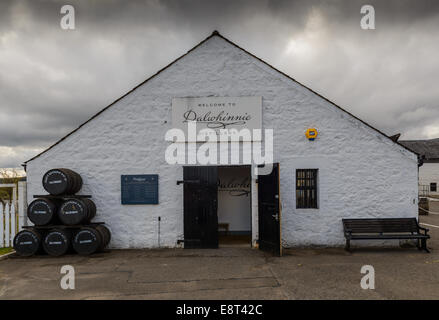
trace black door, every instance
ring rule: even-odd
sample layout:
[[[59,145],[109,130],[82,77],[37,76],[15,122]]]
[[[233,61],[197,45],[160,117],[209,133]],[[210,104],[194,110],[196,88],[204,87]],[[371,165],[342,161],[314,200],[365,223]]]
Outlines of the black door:
[[[258,207],[259,237],[259,248],[262,250],[271,252],[276,255],[282,256],[281,235],[281,218],[279,186],[279,163],[273,164],[273,169],[269,175],[258,175]]]
[[[217,206],[217,182],[218,176],[217,167],[201,166],[195,167],[184,167],[183,175],[184,193],[184,248],[218,248],[218,229]]]

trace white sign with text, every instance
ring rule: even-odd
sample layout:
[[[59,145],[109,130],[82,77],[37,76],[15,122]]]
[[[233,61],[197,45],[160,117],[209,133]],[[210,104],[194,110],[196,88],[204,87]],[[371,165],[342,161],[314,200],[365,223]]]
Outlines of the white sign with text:
[[[172,99],[172,117],[173,127],[182,130],[187,133],[188,126],[188,122],[192,121],[196,121],[197,133],[203,129],[211,129],[215,131],[219,140],[222,129],[227,129],[231,132],[238,131],[245,129],[251,130],[256,129],[262,129],[262,97],[258,96],[252,96],[250,97],[196,97],[176,98]],[[251,141],[260,140],[259,138],[244,136],[237,138],[233,135],[228,134],[230,141]],[[197,134],[196,140],[199,141],[206,141]],[[187,141],[196,142],[186,134]]]

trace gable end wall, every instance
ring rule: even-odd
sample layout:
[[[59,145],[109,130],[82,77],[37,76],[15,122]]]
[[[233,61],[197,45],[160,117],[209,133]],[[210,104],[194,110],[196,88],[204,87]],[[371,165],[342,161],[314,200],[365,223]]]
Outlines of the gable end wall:
[[[172,97],[205,96],[263,96],[263,127],[274,129],[274,160],[280,163],[280,175],[282,210],[282,233],[284,246],[321,245],[344,245],[341,221],[343,217],[417,217],[417,156],[401,147],[320,97],[219,37],[212,38],[119,101],[60,143],[27,164],[28,190],[28,202],[32,201],[32,195],[45,193],[40,180],[47,170],[57,167],[68,167],[81,174],[85,183],[81,194],[91,194],[98,207],[97,221],[105,221],[112,231],[111,247],[124,248],[156,247],[158,243],[157,218],[161,217],[161,246],[174,247],[183,236],[183,187],[175,185],[182,177],[182,166],[166,164],[164,157],[167,144],[164,140],[165,132],[172,127],[171,104]],[[159,205],[122,206],[120,199],[120,174],[159,174]],[[319,209],[295,209],[295,172],[296,168],[319,168]],[[319,134],[317,141],[309,142],[303,133],[310,127],[318,128]],[[253,201],[253,210],[257,209]]]

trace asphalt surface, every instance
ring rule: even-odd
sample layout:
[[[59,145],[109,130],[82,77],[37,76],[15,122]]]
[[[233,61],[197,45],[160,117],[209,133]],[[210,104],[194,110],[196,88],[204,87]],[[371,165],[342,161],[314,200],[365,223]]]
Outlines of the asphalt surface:
[[[439,215],[421,216],[421,222],[428,224],[432,238],[428,243],[431,253],[422,252],[413,247],[401,248],[359,248],[350,253],[345,252],[342,248],[324,249],[288,249],[283,257],[273,257],[258,250],[242,247],[231,247],[209,250],[164,249],[156,250],[115,250],[86,257],[75,255],[70,255],[57,258],[42,256],[23,258],[12,255],[0,260],[0,299],[228,299],[439,299]],[[373,265],[375,272],[375,290],[363,290],[359,284],[363,276],[360,272],[362,265]],[[59,283],[63,276],[60,272],[62,265],[72,265],[75,270],[75,290],[63,290]]]

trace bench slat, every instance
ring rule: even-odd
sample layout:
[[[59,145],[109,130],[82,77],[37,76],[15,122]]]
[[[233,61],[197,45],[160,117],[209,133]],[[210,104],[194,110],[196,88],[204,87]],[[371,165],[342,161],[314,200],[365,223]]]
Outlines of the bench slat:
[[[350,246],[350,240],[369,240],[392,239],[413,239],[418,240],[418,248],[423,249],[429,252],[425,241],[431,237],[427,233],[427,229],[422,229],[415,218],[367,218],[365,219],[342,219],[346,241],[346,249],[349,250]],[[425,230],[423,235],[420,230]]]
[[[430,237],[421,234],[409,235],[395,235],[389,234],[391,235],[352,235],[351,234],[350,239],[362,240],[375,239],[427,239]]]
[[[366,232],[376,233],[397,232],[405,232],[418,233],[419,227],[415,218],[384,218],[382,219],[370,218],[368,219],[343,219],[343,223],[345,230],[349,230],[351,233]]]

